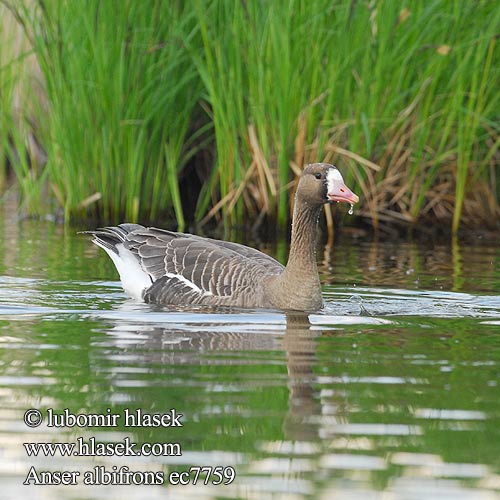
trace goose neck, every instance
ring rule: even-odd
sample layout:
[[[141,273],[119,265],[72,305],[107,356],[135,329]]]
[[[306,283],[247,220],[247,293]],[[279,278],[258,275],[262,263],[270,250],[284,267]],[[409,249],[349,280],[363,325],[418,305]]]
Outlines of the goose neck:
[[[316,245],[317,229],[321,206],[312,206],[306,203],[296,200],[292,222],[292,226],[291,243],[289,257],[287,265],[287,271],[299,275],[303,274],[312,277],[317,281]]]

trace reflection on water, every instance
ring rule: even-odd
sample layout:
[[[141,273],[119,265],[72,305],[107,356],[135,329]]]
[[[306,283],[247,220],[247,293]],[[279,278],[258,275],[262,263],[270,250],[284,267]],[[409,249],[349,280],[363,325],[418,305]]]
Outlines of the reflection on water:
[[[356,244],[345,240],[321,257],[326,309],[311,316],[270,311],[165,308],[134,303],[124,297],[107,257],[82,240],[54,226],[23,224],[5,228],[0,264],[0,473],[3,498],[137,498],[360,498],[432,498],[495,499],[500,491],[498,370],[500,363],[500,249],[488,246],[455,248],[451,260],[449,247],[423,247],[413,244]],[[21,486],[31,465],[40,470],[92,470],[94,466],[126,467],[134,471],[181,471],[193,466],[233,466],[238,477],[228,486]],[[125,427],[103,428],[28,428],[21,419],[28,408],[91,414],[139,408],[148,413],[165,413],[174,408],[184,415],[182,428]],[[127,437],[137,443],[180,443],[182,456],[27,457],[23,442],[75,442],[78,437],[116,443]]]

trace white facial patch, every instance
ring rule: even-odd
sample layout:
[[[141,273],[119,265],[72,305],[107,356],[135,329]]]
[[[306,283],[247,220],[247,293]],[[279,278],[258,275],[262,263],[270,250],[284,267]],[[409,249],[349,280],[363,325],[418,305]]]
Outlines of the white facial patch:
[[[334,192],[335,184],[338,183],[344,184],[344,180],[338,169],[334,168],[330,168],[328,171],[327,176],[327,190],[329,193]]]

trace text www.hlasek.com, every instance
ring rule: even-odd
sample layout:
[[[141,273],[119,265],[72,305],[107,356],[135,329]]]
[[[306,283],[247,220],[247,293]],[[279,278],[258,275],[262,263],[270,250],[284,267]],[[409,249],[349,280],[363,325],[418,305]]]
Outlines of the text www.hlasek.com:
[[[122,442],[114,443],[107,443],[97,442],[94,437],[85,442],[83,438],[78,438],[76,443],[23,443],[25,449],[28,456],[37,456],[40,454],[44,456],[53,456],[57,455],[64,456],[182,456],[181,448],[179,443],[144,443],[139,446],[127,437]]]

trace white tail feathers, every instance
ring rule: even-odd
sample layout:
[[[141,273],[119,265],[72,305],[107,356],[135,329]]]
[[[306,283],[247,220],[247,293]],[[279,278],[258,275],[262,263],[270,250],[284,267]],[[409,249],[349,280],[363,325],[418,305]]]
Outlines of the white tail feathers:
[[[117,253],[103,245],[97,240],[93,240],[96,244],[105,250],[112,260],[119,274],[124,291],[132,298],[139,301],[143,300],[144,291],[152,285],[153,281],[151,277],[142,267],[140,263],[136,258],[133,253],[126,249],[121,242],[115,246]]]

